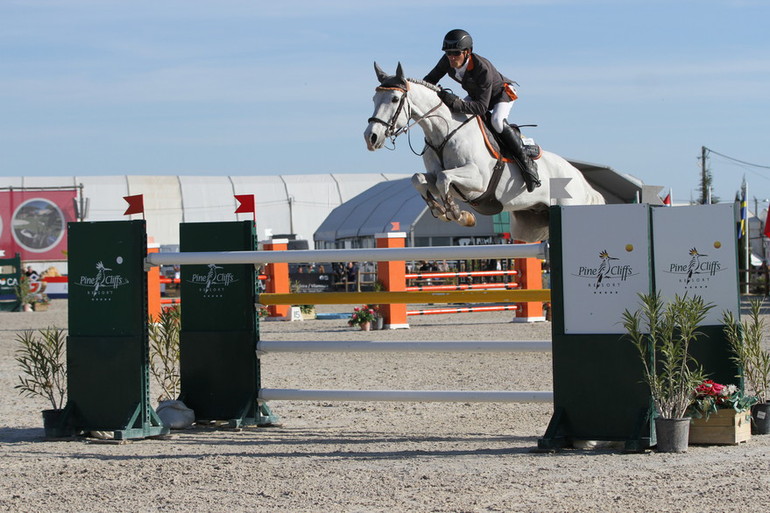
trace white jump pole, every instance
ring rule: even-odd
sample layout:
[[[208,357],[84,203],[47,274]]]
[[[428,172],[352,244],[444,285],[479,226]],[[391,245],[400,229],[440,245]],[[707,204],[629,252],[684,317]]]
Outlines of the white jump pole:
[[[343,341],[260,341],[257,345],[257,354],[310,352],[339,353],[355,352],[366,353],[405,352],[417,353],[440,352],[493,353],[532,352],[551,352],[551,341],[437,341],[401,342]]]
[[[553,391],[431,391],[409,390],[320,390],[298,389],[268,389],[262,388],[258,395],[260,401],[294,400],[299,401],[367,401],[420,402],[479,402],[540,403],[553,402]]]
[[[547,242],[526,244],[498,244],[494,245],[387,248],[304,250],[269,251],[193,252],[174,252],[152,253],[147,256],[145,261],[148,266],[171,265],[243,264],[294,263],[319,262],[338,262],[349,261],[360,262],[429,260],[523,258],[545,258],[547,250]]]

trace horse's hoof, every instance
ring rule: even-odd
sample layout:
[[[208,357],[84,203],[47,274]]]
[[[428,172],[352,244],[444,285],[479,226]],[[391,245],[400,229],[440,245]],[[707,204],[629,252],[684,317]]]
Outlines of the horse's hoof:
[[[476,220],[475,216],[471,213],[466,211],[463,211],[460,216],[458,223],[466,227],[472,227],[476,225]]]

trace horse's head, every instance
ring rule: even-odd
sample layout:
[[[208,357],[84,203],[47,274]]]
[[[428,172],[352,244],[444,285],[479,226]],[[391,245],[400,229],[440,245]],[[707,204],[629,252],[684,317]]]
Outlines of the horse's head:
[[[409,83],[405,77],[400,62],[397,67],[396,75],[387,75],[375,62],[374,66],[377,77],[380,83],[373,98],[375,107],[374,112],[364,133],[367,147],[370,151],[374,151],[382,147],[387,139],[398,134],[401,129],[406,126],[409,120],[409,114],[407,110],[407,92],[409,88]]]

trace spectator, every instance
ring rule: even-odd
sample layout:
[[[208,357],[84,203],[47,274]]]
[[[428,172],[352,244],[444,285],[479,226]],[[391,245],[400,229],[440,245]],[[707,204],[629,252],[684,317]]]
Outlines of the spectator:
[[[357,282],[358,272],[358,265],[353,262],[348,262],[346,269],[346,274],[348,285],[348,291],[355,291]]]
[[[34,270],[33,270],[31,266],[27,266],[25,273],[25,274],[29,279],[31,281],[36,281],[40,278],[39,277],[38,273]]]

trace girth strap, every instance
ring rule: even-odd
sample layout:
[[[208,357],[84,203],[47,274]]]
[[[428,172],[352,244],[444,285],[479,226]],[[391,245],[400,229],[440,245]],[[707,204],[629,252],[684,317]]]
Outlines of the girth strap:
[[[471,116],[453,130],[447,134],[441,143],[437,146],[432,145],[426,138],[424,143],[435,152],[441,164],[442,169],[445,169],[443,155],[443,150],[446,145],[451,138],[463,127],[472,120],[478,116]]]
[[[467,203],[473,207],[478,212],[484,215],[494,215],[499,213],[503,210],[503,206],[496,196],[496,190],[499,183],[506,164],[503,159],[498,159],[495,165],[486,190],[479,196],[473,199],[468,199],[457,187],[453,182],[452,186],[460,197]]]

